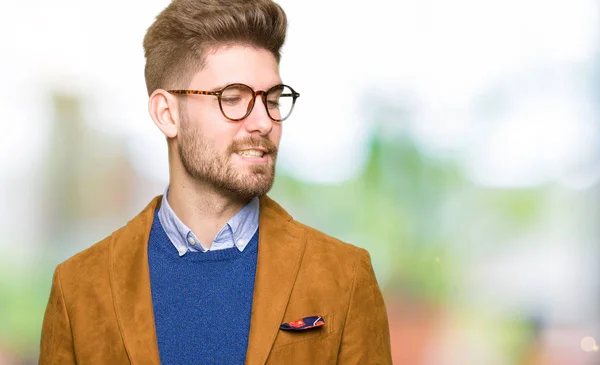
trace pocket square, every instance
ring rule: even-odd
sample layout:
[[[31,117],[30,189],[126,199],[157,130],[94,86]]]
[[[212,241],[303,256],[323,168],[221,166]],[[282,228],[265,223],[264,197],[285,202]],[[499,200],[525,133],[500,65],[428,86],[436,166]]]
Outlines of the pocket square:
[[[325,323],[321,316],[310,316],[312,317],[307,317],[293,321],[281,324],[280,329],[282,330],[295,331],[299,331],[319,327],[323,326]]]

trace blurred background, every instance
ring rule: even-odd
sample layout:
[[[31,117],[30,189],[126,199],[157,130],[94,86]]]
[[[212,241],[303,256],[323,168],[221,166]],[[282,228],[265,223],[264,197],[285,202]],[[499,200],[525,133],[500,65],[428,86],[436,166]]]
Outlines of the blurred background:
[[[370,251],[377,277],[387,302],[395,364],[424,365],[600,365],[600,288],[599,245],[600,183],[600,4],[594,0],[403,0],[397,1],[279,0],[291,20],[281,66],[282,79],[302,94],[292,117],[285,124],[275,187],[270,194],[300,221]],[[147,114],[142,41],[145,31],[168,0],[118,1],[35,0],[0,4],[0,114],[0,365],[36,364],[42,320],[55,265],[113,232],[141,210],[152,197],[162,193],[168,181],[166,142]]]

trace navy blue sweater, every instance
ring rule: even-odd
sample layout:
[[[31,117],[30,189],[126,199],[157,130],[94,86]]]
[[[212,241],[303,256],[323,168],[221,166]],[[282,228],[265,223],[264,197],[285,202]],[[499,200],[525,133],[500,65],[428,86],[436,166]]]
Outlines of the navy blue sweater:
[[[203,365],[244,364],[247,350],[258,248],[258,231],[244,250],[240,252],[236,247],[217,251],[199,252],[188,252],[181,258],[164,231],[156,214],[151,230],[148,251],[152,299],[161,365],[172,365],[199,364]]]

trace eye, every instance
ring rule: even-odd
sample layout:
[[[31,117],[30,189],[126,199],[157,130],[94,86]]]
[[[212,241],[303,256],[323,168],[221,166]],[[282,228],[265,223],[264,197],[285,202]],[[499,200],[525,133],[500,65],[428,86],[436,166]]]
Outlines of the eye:
[[[267,107],[270,109],[274,109],[279,108],[280,104],[278,99],[274,100],[267,100]]]
[[[229,95],[221,97],[221,102],[228,105],[235,105],[239,104],[242,100],[242,97],[240,96],[232,95]]]

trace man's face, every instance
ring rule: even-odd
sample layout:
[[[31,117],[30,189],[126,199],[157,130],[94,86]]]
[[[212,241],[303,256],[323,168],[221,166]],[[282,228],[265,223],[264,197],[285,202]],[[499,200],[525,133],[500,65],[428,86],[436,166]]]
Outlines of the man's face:
[[[224,117],[220,110],[217,97],[205,95],[190,95],[184,97],[180,114],[180,129],[177,136],[178,149],[183,166],[190,175],[199,180],[209,183],[216,188],[246,199],[266,194],[271,188],[273,184],[277,151],[281,135],[281,124],[273,121],[268,116],[261,98],[257,97],[255,105],[250,115],[241,121],[233,122]],[[273,86],[281,83],[276,59],[268,50],[239,46],[233,46],[226,48],[221,48],[207,56],[205,68],[194,75],[188,88],[194,90],[217,90],[229,84],[236,83],[246,84],[255,90],[267,90]]]

